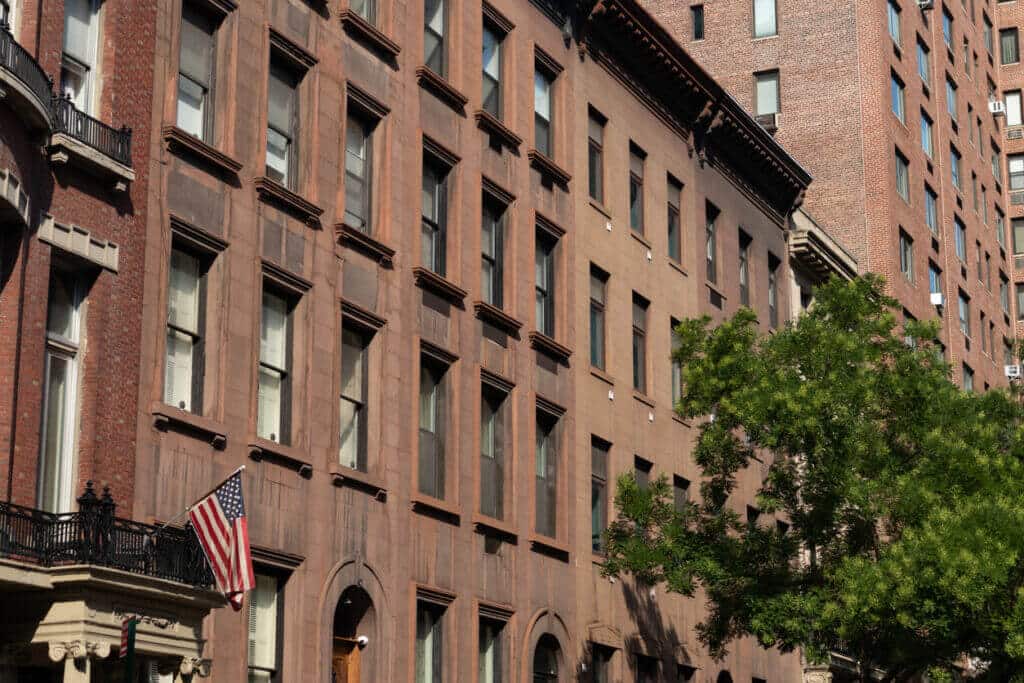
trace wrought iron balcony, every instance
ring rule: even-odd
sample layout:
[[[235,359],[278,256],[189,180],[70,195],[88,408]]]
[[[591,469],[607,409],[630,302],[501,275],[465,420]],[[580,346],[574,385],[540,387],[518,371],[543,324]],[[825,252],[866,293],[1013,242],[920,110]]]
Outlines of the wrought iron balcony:
[[[22,115],[29,117],[35,128],[50,128],[50,108],[52,96],[52,80],[43,70],[36,59],[17,43],[7,23],[0,23],[0,90],[14,90],[15,97],[8,97],[12,104]]]
[[[78,110],[68,96],[54,96],[53,105],[54,133],[63,133],[125,166],[131,168],[131,129],[127,127],[116,129]]]
[[[94,492],[92,482],[88,482],[86,490],[78,500],[79,512],[56,514],[0,501],[0,557],[51,567],[67,565],[95,565],[180,583],[205,590],[213,585],[213,576],[195,534],[190,529],[163,528],[115,517],[116,505],[106,488],[100,497]]]

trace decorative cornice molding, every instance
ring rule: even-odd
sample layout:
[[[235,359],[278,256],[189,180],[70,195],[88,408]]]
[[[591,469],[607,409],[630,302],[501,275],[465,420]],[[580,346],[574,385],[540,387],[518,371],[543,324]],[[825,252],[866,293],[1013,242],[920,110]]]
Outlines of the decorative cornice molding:
[[[448,81],[428,67],[424,65],[416,68],[415,72],[419,85],[433,94],[458,113],[462,113],[468,100],[466,96]]]
[[[271,26],[268,29],[271,49],[291,63],[293,67],[305,72],[316,66],[318,59],[305,48],[299,45]]]
[[[354,105],[362,112],[378,120],[385,118],[390,112],[390,108],[363,88],[357,85],[350,80],[346,80],[346,92],[350,106]]]
[[[355,12],[350,9],[344,9],[339,15],[343,28],[346,32],[369,49],[393,62],[400,52],[401,47],[377,28],[369,23]]]

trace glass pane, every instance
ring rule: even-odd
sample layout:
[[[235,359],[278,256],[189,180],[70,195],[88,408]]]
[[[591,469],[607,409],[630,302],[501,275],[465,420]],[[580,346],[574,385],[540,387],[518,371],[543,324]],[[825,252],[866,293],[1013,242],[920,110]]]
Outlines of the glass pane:
[[[271,64],[268,89],[268,125],[283,133],[291,134],[295,111],[295,94],[296,80],[293,75],[275,64]]]
[[[340,401],[340,422],[341,426],[340,437],[340,453],[339,460],[341,465],[354,469],[360,469],[358,455],[359,447],[360,409],[358,405],[342,397]]]
[[[47,317],[47,332],[77,343],[78,333],[78,303],[76,299],[76,285],[75,280],[70,274],[56,272],[51,275]]]
[[[42,509],[53,512],[69,511],[70,506],[70,475],[72,453],[70,448],[69,419],[72,396],[73,362],[67,357],[49,353],[47,358],[48,372],[44,405],[45,415],[42,456],[40,466],[39,504]]]
[[[427,218],[436,222],[438,217],[437,212],[438,207],[437,198],[439,179],[437,175],[431,167],[425,164],[423,174],[421,204],[422,215]]]
[[[534,87],[534,103],[535,113],[545,120],[550,122],[551,118],[551,103],[550,99],[551,81],[542,73],[535,70]]]
[[[191,401],[192,391],[193,339],[189,335],[173,330],[168,330],[167,341],[164,402],[168,404],[187,411],[192,409]]]
[[[341,395],[363,402],[365,398],[363,394],[364,388],[363,374],[364,370],[365,343],[363,338],[359,333],[349,329],[343,329],[342,336],[342,358]]]
[[[483,72],[491,77],[496,81],[500,81],[500,42],[494,32],[485,26],[483,30]]]
[[[603,311],[596,307],[592,306],[590,313],[590,346],[591,356],[590,361],[593,366],[603,369],[605,360],[604,343],[604,315]]]
[[[264,291],[261,324],[261,334],[260,361],[280,369],[286,369],[286,340],[288,319],[288,308],[286,300],[282,297],[270,291]]]
[[[501,119],[500,104],[500,88],[499,81],[484,73],[482,80],[483,109],[497,118]]]
[[[66,59],[62,62],[61,77],[61,92],[70,98],[74,105],[81,111],[87,111],[89,107],[89,97],[87,85],[89,72],[87,68]]]
[[[279,373],[262,366],[259,371],[257,428],[258,436],[273,441],[278,441],[281,437],[282,377]]]
[[[425,32],[424,40],[425,52],[425,64],[432,70],[440,75],[444,76],[443,42],[440,36],[434,33],[428,28]]]
[[[421,366],[420,383],[420,429],[432,433],[436,432],[437,394],[437,388],[436,381],[431,371],[426,367]]]
[[[214,50],[213,25],[208,19],[192,10],[188,5],[184,5],[182,12],[179,71],[203,85],[209,85],[212,71]]]
[[[288,180],[288,162],[290,142],[288,138],[273,129],[268,128],[267,135],[267,146],[266,165],[268,175],[276,181],[287,184]]]
[[[492,460],[495,456],[495,414],[494,409],[486,397],[482,397],[481,404],[481,430],[480,434],[481,450],[481,455]]]
[[[184,329],[194,334],[198,334],[199,316],[199,259],[178,249],[173,249],[171,255],[169,289],[168,287],[168,323]]]
[[[425,25],[439,36],[444,36],[444,0],[425,0]]]
[[[204,115],[205,91],[203,87],[182,74],[179,75],[178,88],[177,117],[177,126],[186,132],[196,137],[203,138],[204,134]]]
[[[65,0],[64,5],[65,20],[63,50],[87,66],[92,66],[94,59],[94,31],[96,27],[96,22],[94,0]]]
[[[756,78],[756,100],[757,106],[756,115],[775,113],[779,111],[778,100],[778,73],[768,73],[766,74],[758,74]],[[774,0],[768,0],[768,2],[774,3]]]
[[[754,5],[754,28],[756,37],[761,37],[775,35],[776,31],[776,14],[775,0],[755,0]]]

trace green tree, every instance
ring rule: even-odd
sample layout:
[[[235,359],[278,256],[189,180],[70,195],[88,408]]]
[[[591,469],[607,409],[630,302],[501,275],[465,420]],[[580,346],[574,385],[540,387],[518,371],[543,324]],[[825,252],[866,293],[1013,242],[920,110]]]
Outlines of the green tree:
[[[693,456],[703,474],[700,500],[677,513],[664,478],[641,490],[629,474],[619,478],[616,499],[618,518],[607,531],[606,575],[633,574],[640,582],[665,583],[670,591],[691,595],[701,588],[709,610],[697,634],[714,656],[721,657],[732,640],[745,634],[786,651],[801,648],[812,662],[826,659],[829,649],[842,648],[862,664],[861,680],[880,670],[887,681],[902,681],[928,671],[941,679],[970,656],[987,663],[989,680],[1009,681],[1024,670],[1024,430],[1018,393],[1001,389],[979,394],[959,390],[935,344],[938,322],[899,322],[897,302],[884,295],[881,278],[866,276],[847,283],[836,279],[818,289],[813,310],[771,336],[760,336],[755,313],[745,308],[714,329],[707,318],[687,320],[676,329],[685,392],[675,410],[700,428]],[[737,478],[757,475],[758,467],[744,472],[755,458],[771,464],[756,497],[760,510],[786,520],[789,529],[748,523],[735,511]]]

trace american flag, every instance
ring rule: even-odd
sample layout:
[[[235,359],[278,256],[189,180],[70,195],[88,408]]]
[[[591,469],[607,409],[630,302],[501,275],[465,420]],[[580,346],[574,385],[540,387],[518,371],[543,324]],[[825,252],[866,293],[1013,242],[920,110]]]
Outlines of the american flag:
[[[254,588],[255,583],[241,483],[241,472],[236,472],[215,490],[190,508],[189,516],[198,538],[213,571],[218,587],[236,611],[241,609],[244,593]]]

